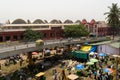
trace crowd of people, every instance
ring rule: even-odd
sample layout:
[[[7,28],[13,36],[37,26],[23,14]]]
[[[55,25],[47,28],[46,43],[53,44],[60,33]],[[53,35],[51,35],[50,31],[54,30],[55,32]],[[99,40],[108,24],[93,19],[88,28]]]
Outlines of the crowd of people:
[[[69,53],[68,54],[68,49],[62,47],[62,48],[49,49],[47,48],[42,50],[42,52],[38,52],[40,54],[38,54],[39,56],[37,58],[39,62],[40,57],[45,61],[47,58],[44,57],[53,55],[62,54],[62,59],[57,58],[57,60],[56,58],[53,63],[52,60],[54,59],[50,60],[51,59],[47,60],[51,63],[51,65],[56,62],[57,64],[60,60],[60,65],[56,67],[55,65],[52,72],[53,74],[52,79],[55,80],[65,80],[66,76],[72,74],[78,75],[80,80],[113,80],[114,76],[114,74],[113,74],[115,70],[115,61],[113,57],[107,55],[105,56],[98,56],[98,54],[90,55],[89,54],[89,59],[86,61],[90,61],[91,58],[97,59],[98,61],[99,62],[94,62],[94,64],[89,66],[85,63],[88,63],[83,61],[79,61],[75,59],[73,59],[73,60],[68,57]],[[5,60],[4,65],[6,66],[10,66],[10,64],[19,64],[21,67],[23,63],[23,61],[27,60],[27,54],[23,54],[25,55],[18,55],[5,58],[0,61]],[[32,67],[35,69],[32,71],[28,70],[30,71],[25,72],[26,75],[31,72],[32,73],[36,73],[40,71],[40,67]],[[82,64],[84,67],[84,69],[78,70],[75,69],[75,66],[79,64]],[[72,46],[71,49],[73,51],[75,51],[80,50],[80,46]],[[27,80],[27,78],[24,78],[26,77],[20,75],[19,78],[19,80]],[[112,70],[112,72],[104,72],[105,67],[106,68],[108,68]],[[41,70],[42,72],[45,67],[44,65],[39,65],[37,66],[41,66]],[[2,67],[1,66],[4,64],[2,63],[1,62],[0,66],[0,70],[2,70]],[[120,72],[118,69],[118,76],[116,77],[120,77]],[[48,68],[49,67],[53,67],[51,66],[46,67]],[[46,63],[48,62],[44,62],[42,63]],[[33,58],[35,58],[34,56]],[[42,56],[41,54],[42,53]]]
[[[86,80],[112,80],[117,78],[119,80],[120,76],[120,68],[118,68],[117,73],[116,75],[116,62],[114,57],[110,55],[100,56],[97,54],[93,54],[95,55],[89,55],[89,59],[86,61],[91,61],[89,60],[93,58],[99,61],[95,62],[94,63],[94,64],[90,66],[87,66],[86,64],[87,62],[78,61],[74,59],[75,60],[70,59],[72,60],[65,60],[61,65],[63,69],[63,66],[65,70],[66,68],[65,72],[66,70],[66,73],[69,73],[66,75],[72,74],[76,74],[77,72],[81,72],[82,74],[78,76],[81,77],[78,79],[83,80],[83,79]],[[53,80],[64,80],[63,77],[65,76],[62,76],[62,71],[60,74],[59,70],[57,74],[57,70],[53,70],[54,75],[53,76]],[[86,68],[79,70],[79,71],[75,69],[75,66],[79,64],[81,64]],[[75,46],[73,50],[77,50],[77,49]],[[109,69],[110,70],[106,72],[105,69]],[[60,75],[61,73],[61,77],[60,79]],[[86,74],[83,74],[84,72]],[[87,77],[86,75],[87,73]]]

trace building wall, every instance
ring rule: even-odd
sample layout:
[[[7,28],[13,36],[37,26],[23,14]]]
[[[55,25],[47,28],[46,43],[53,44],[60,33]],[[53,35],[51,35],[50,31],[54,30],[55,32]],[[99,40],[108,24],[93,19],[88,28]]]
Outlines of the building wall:
[[[87,22],[86,20],[83,20],[80,24],[84,25],[91,35],[92,34],[93,34],[97,36],[97,37],[108,36],[112,35],[113,29],[106,24],[105,21],[100,21],[96,22],[95,20],[91,20],[91,22]],[[116,34],[114,35],[120,34],[120,29],[116,29],[114,34]]]
[[[101,21],[97,22],[93,19],[89,22],[87,22],[84,18],[83,20],[76,23],[61,23],[58,21],[54,20],[52,22],[54,21],[54,23],[41,23],[42,24],[38,23],[40,24],[30,23],[31,24],[24,23],[26,22],[20,19],[19,19],[15,21],[14,20],[12,24],[9,23],[10,24],[5,24],[0,26],[0,42],[5,41],[12,40],[10,41],[21,40],[23,36],[23,33],[26,29],[31,28],[33,30],[39,31],[43,33],[44,37],[43,39],[47,40],[48,39],[54,39],[63,38],[64,31],[63,30],[65,25],[73,25],[80,24],[84,25],[91,35],[92,34],[93,34],[99,37],[104,36],[111,35],[112,33],[112,31],[110,27],[108,27],[106,23],[104,22],[106,21]],[[118,30],[114,32],[118,33],[119,32],[120,34],[120,30]],[[13,24],[15,22],[17,21],[17,23],[15,24]],[[22,24],[18,24],[21,22],[22,22]]]
[[[9,32],[1,32],[0,35],[0,42],[9,41],[10,40],[11,41],[22,40],[24,32],[25,31],[13,31]],[[37,30],[40,32],[45,36],[42,38],[46,40],[51,39],[58,39],[63,38],[63,29],[58,29],[60,30]]]
[[[0,41],[2,42],[12,40],[10,41],[21,40],[23,33],[22,31],[14,31],[12,32],[1,32],[0,35]]]
[[[111,46],[107,45],[99,45],[98,47],[98,51],[97,49],[98,53],[104,52],[102,53],[105,53],[109,55],[116,55],[114,54],[119,55],[119,48],[115,48]]]
[[[43,30],[39,32],[42,32],[44,36],[43,37],[45,38],[42,38],[46,40],[51,39],[58,39],[63,38],[63,29],[59,29],[61,30]]]
[[[22,40],[23,36],[25,30],[29,28],[33,30],[41,32],[43,35],[43,39],[47,40],[50,39],[59,39],[63,38],[63,33],[64,25],[74,25],[69,23],[70,24],[51,24],[47,23],[49,24],[6,24],[0,27],[1,30],[0,35],[0,42],[9,41],[11,41]]]

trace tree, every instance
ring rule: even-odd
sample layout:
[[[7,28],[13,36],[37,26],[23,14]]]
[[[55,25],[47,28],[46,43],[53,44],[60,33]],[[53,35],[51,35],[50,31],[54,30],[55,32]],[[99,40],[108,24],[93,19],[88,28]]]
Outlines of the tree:
[[[43,34],[37,31],[34,31],[30,29],[28,29],[24,32],[23,37],[23,41],[27,42],[36,41],[37,39],[41,39],[43,35],[41,35]]]
[[[72,25],[68,26],[65,26],[64,33],[65,37],[75,37],[88,36],[89,32],[86,30],[84,26],[80,25]]]
[[[120,9],[117,5],[117,4],[112,3],[112,6],[111,7],[107,7],[109,8],[109,12],[104,13],[104,15],[107,15],[106,20],[107,18],[108,25],[111,27],[112,31],[113,38],[114,40],[115,31],[120,28]],[[119,30],[118,31],[119,33]]]

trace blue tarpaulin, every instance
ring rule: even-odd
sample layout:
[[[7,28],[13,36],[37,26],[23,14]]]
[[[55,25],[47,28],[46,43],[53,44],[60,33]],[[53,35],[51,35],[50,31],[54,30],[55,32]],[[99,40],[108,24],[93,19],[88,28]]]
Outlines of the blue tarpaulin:
[[[81,64],[79,64],[75,66],[75,69],[78,70],[84,69],[84,66]]]
[[[97,55],[102,57],[107,55],[104,53],[100,53]]]
[[[97,46],[92,46],[89,52],[95,52],[97,48]]]

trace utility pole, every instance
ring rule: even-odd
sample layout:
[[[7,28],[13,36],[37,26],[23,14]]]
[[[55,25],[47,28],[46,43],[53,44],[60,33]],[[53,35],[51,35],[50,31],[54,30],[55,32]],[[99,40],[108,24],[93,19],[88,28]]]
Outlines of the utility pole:
[[[118,80],[118,70],[117,72],[118,68],[118,57],[116,57],[116,80]]]
[[[118,42],[119,44],[119,57],[120,55],[120,37]]]

